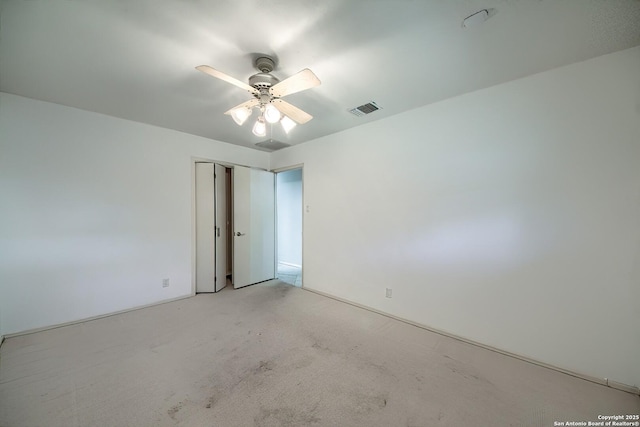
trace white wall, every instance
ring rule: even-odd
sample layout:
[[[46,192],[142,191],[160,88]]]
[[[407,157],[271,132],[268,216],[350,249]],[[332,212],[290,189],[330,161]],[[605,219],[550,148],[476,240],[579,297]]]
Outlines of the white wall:
[[[276,175],[277,185],[277,204],[278,262],[282,262],[299,266],[302,266],[302,169],[295,169],[287,171],[281,172]]]
[[[1,335],[95,316],[191,294],[192,282],[192,156],[263,168],[268,166],[268,154],[178,132],[7,94],[0,93],[0,291]],[[170,287],[162,288],[162,278],[170,278]]]
[[[315,289],[476,341],[571,370],[636,386],[640,385],[640,125],[640,48],[634,48],[468,94],[273,153],[271,168],[304,163],[306,213],[304,226],[305,287]],[[385,299],[385,287],[393,288],[393,298]]]

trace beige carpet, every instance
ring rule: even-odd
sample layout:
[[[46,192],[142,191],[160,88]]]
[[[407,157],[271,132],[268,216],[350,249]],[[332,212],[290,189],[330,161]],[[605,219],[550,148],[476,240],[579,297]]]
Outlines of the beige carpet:
[[[553,426],[555,421],[597,421],[597,415],[640,414],[640,398],[460,342],[279,282],[272,282],[238,290],[226,289],[215,295],[204,295],[68,327],[7,339],[0,351],[0,427],[34,426],[436,426]]]

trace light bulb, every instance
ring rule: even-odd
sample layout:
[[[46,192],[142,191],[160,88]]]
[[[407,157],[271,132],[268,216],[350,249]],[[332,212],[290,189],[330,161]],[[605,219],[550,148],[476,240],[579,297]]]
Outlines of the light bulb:
[[[262,137],[266,136],[266,125],[262,116],[260,116],[254,125],[252,131],[254,135]]]
[[[281,116],[280,112],[279,111],[273,104],[270,103],[266,105],[264,112],[264,116],[267,122],[272,124],[276,123],[280,120]]]
[[[284,130],[287,134],[296,126],[296,123],[288,117],[287,116],[283,116],[281,120],[281,123]]]
[[[242,125],[248,118],[251,114],[252,110],[246,107],[241,107],[236,109],[231,112],[231,115],[233,119],[238,125]]]

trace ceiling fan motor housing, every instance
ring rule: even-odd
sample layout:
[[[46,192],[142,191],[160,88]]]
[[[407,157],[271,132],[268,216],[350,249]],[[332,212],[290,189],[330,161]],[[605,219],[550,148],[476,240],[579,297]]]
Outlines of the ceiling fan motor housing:
[[[270,73],[274,70],[275,66],[275,62],[271,58],[267,57],[258,57],[255,61],[255,66],[260,72],[265,73]]]
[[[255,62],[256,68],[261,72],[253,75],[249,78],[249,85],[260,91],[260,95],[258,98],[262,105],[270,102],[272,98],[269,93],[269,89],[280,81],[276,77],[270,74],[273,70],[275,66],[274,61],[268,57],[258,57]]]
[[[279,79],[272,75],[267,73],[259,73],[252,75],[249,79],[249,85],[259,90],[262,89],[268,89],[278,83]]]

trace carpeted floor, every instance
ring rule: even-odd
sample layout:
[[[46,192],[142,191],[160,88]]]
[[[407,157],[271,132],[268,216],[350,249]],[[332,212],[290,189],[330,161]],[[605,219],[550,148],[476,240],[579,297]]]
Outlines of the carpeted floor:
[[[39,426],[385,426],[553,426],[555,421],[597,421],[597,415],[640,414],[640,397],[595,384],[461,342],[282,283],[275,281],[237,290],[227,288],[217,294],[209,294],[53,330],[7,339],[0,351],[0,427]]]

